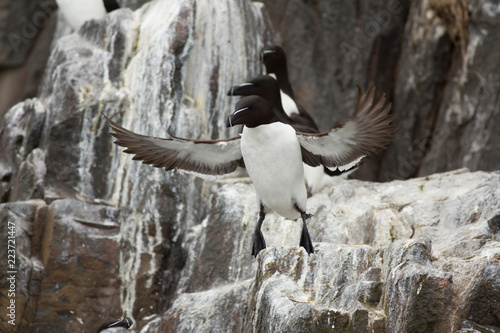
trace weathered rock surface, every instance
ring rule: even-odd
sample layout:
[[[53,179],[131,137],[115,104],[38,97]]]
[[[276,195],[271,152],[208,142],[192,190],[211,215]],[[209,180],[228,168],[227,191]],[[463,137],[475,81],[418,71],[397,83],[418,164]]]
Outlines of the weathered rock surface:
[[[55,30],[56,20],[53,14],[57,7],[55,0],[22,0],[16,1],[0,0],[0,117],[1,119],[11,106],[27,98],[36,97],[50,51],[49,47]]]
[[[72,30],[59,12],[55,0],[18,0],[14,1],[2,0],[0,4],[1,11],[0,16],[0,118],[4,115],[11,106],[25,99],[37,96],[51,49],[53,37],[57,39],[64,34],[72,32]],[[119,5],[135,10],[151,0],[121,0]]]
[[[155,1],[134,12],[125,8],[112,13],[101,20],[87,22],[78,32],[61,37],[54,46],[39,98],[18,104],[6,114],[0,131],[2,202],[12,201],[9,205],[41,199],[47,213],[36,229],[43,233],[43,246],[33,255],[18,251],[29,263],[37,256],[45,258],[36,265],[41,273],[32,281],[28,270],[19,278],[20,284],[35,285],[38,290],[18,291],[33,297],[33,309],[28,314],[18,310],[15,327],[10,327],[2,315],[2,329],[24,331],[93,331],[104,321],[128,312],[142,328],[144,318],[168,308],[173,301],[187,254],[183,248],[186,229],[201,222],[210,207],[210,192],[204,190],[205,183],[195,177],[145,168],[127,159],[112,144],[100,114],[105,113],[139,132],[155,131],[160,137],[170,131],[182,136],[213,138],[238,134],[226,130],[224,120],[235,102],[225,96],[229,87],[259,72],[258,55],[269,35],[267,23],[262,19],[261,6],[247,1],[230,2]],[[35,242],[29,234],[18,234],[26,243]],[[79,214],[79,204],[88,214]],[[255,32],[244,38],[245,31]],[[5,212],[12,211],[8,206],[3,206]],[[12,219],[6,214],[4,223]],[[2,306],[10,300],[2,298]],[[27,218],[33,226],[34,218]]]
[[[183,273],[191,277],[207,276],[209,283],[180,293],[173,305],[165,314],[154,319],[144,331],[191,332],[201,327],[203,331],[296,332],[454,332],[471,325],[494,328],[500,327],[498,297],[500,291],[498,281],[500,270],[500,235],[498,231],[500,184],[500,173],[459,171],[411,180],[378,184],[342,179],[336,186],[315,195],[309,199],[311,237],[316,241],[316,253],[310,256],[297,246],[301,224],[278,217],[265,222],[264,234],[272,245],[253,263],[248,263],[251,235],[258,211],[242,193],[251,192],[251,185],[226,183],[215,195],[217,201],[232,201],[237,194],[245,205],[239,209],[246,213],[250,207],[252,212],[248,227],[238,226],[224,233],[223,239],[230,239],[231,243],[224,242],[224,250],[214,251],[222,239],[209,237],[215,224],[225,230],[223,221],[232,216],[235,221],[246,221],[232,204],[210,214],[207,221],[191,230],[197,240],[188,246],[189,259]],[[196,274],[201,263],[198,258],[203,258],[211,274]],[[220,265],[239,273],[236,277],[220,270]],[[204,253],[207,249],[218,257],[209,259]],[[223,216],[222,220],[212,221],[210,216]],[[239,248],[238,261],[233,253]]]
[[[93,332],[105,321],[130,316],[137,332],[493,332],[500,327],[500,173],[463,170],[380,184],[340,178],[335,185],[314,194],[307,203],[312,216],[308,224],[317,252],[310,257],[298,246],[301,223],[269,214],[263,228],[269,248],[255,259],[250,254],[252,234],[259,212],[252,186],[247,179],[236,175],[223,180],[204,180],[180,172],[163,172],[133,161],[113,144],[101,115],[104,113],[133,131],[163,137],[169,132],[180,136],[210,139],[237,135],[237,131],[225,129],[225,118],[237,101],[226,96],[228,88],[262,71],[258,60],[261,47],[273,38],[265,7],[247,0],[197,1],[151,1],[134,11],[125,7],[97,21],[87,22],[79,31],[61,36],[54,43],[39,98],[26,100],[11,108],[0,123],[0,244],[5,244],[9,221],[16,224],[16,317],[14,326],[0,313],[0,332]],[[411,3],[403,6],[380,37],[369,38],[346,68],[338,94],[345,94],[343,103],[351,107],[357,98],[352,84],[367,82],[366,73],[373,73],[370,61],[380,62],[376,84],[391,87],[384,77],[401,80],[406,76],[390,71],[399,53],[392,49],[383,57],[375,48],[396,39],[404,50],[408,31],[420,31],[418,17],[434,24],[432,18],[421,14],[424,7]],[[323,1],[316,2],[324,20],[324,37],[336,21],[356,16],[356,5],[341,6],[352,14],[329,15],[337,9]],[[441,42],[453,48],[435,25],[427,46],[423,37],[418,53],[431,58]],[[441,62],[430,63],[408,52],[409,66],[430,65],[429,71],[439,71]],[[6,309],[9,284],[4,278],[0,282],[0,308]],[[291,1],[288,9],[293,13],[311,13],[305,10],[312,3]],[[304,67],[324,47],[304,48]],[[359,16],[365,25],[380,7],[365,7]],[[349,68],[363,68],[358,74],[360,80],[348,79]],[[279,2],[267,5],[271,18],[279,12]],[[7,252],[0,252],[2,274],[6,272]],[[145,1],[122,1],[135,10]],[[334,37],[354,41],[357,34]],[[318,68],[308,75],[319,78]],[[408,100],[417,100],[409,89]],[[326,126],[323,116],[314,114]],[[440,84],[429,85],[429,92]],[[331,51],[335,49],[335,43],[328,44]],[[295,59],[300,51],[290,52]]]

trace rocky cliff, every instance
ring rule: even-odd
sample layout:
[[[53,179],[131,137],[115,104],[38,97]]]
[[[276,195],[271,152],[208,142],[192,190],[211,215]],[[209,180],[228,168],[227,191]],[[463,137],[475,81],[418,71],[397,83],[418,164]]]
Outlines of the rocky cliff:
[[[170,133],[186,137],[212,139],[236,135],[238,131],[226,129],[224,121],[237,100],[225,96],[228,88],[262,71],[258,53],[264,44],[280,39],[290,52],[292,72],[320,81],[319,61],[312,56],[310,73],[296,71],[298,50],[288,43],[302,25],[276,21],[279,2],[264,4],[245,0],[197,1],[169,1],[155,0],[135,10],[123,8],[70,34],[61,17],[39,96],[14,105],[3,118],[0,130],[0,225],[3,245],[14,232],[16,244],[15,291],[15,326],[8,323],[10,318],[1,311],[1,332],[95,332],[102,322],[127,316],[133,318],[136,332],[497,332],[500,326],[500,173],[460,170],[413,179],[379,183],[342,179],[310,197],[307,210],[313,215],[308,225],[317,251],[311,257],[298,247],[300,223],[269,214],[263,229],[269,248],[255,259],[250,255],[251,237],[258,213],[255,194],[247,178],[238,175],[220,180],[204,180],[178,172],[165,172],[133,161],[113,144],[102,113],[135,132],[158,136]],[[356,68],[358,80],[348,79],[336,71],[323,71],[346,79],[336,103],[309,107],[331,113],[332,105],[346,104],[337,110],[347,110],[356,102],[354,83],[365,83],[374,78],[363,73],[395,72],[388,77],[379,74],[374,80],[381,89],[392,94],[401,129],[399,138],[383,158],[366,163],[376,170],[360,172],[373,179],[384,172],[397,178],[408,178],[398,157],[392,165],[387,159],[405,146],[409,153],[415,126],[430,118],[446,123],[468,112],[463,103],[451,103],[454,92],[462,92],[471,74],[494,67],[496,58],[473,72],[473,55],[487,54],[488,42],[498,25],[481,21],[498,14],[486,1],[469,13],[468,42],[462,46],[469,58],[455,75],[462,75],[456,86],[436,100],[432,117],[413,105],[411,100],[426,101],[414,94],[416,82],[431,90],[443,84],[434,71],[444,71],[438,62],[416,76],[408,72],[458,44],[450,43],[448,25],[431,4],[416,2],[388,8],[394,27],[371,38],[355,53],[368,59],[350,59],[343,71]],[[475,160],[471,156],[496,156],[491,143],[497,133],[489,129],[478,138],[470,133],[484,120],[492,127],[498,116],[498,99],[484,93],[469,118],[426,149],[425,160],[440,162],[441,168],[429,167],[424,174],[467,166],[474,170],[482,168],[480,164],[448,163],[452,148],[462,151],[463,161]],[[286,19],[295,5],[298,23],[321,12],[324,29],[332,29],[350,15],[328,16],[337,9],[348,10],[366,29],[372,9],[343,4],[328,8],[327,2],[292,2],[281,12]],[[0,307],[5,310],[11,301],[9,280],[1,279]],[[375,62],[372,54],[389,42],[395,42],[393,58],[380,54]],[[2,275],[9,270],[7,250],[0,253]],[[314,115],[326,126],[333,118],[326,113]],[[303,47],[304,65],[311,53],[319,50]],[[297,85],[305,104],[309,102],[303,84]],[[474,142],[467,146],[457,144],[468,137]],[[421,170],[420,163],[410,160],[408,164]],[[402,81],[394,91],[392,81]],[[499,169],[493,162],[487,170]],[[485,88],[499,89],[493,84]]]

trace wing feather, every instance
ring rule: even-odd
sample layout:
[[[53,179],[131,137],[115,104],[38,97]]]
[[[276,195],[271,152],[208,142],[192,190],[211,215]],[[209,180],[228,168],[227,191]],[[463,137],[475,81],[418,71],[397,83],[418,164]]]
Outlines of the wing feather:
[[[304,163],[313,166],[323,165],[327,167],[341,169],[358,162],[365,156],[369,156],[385,148],[393,139],[393,133],[398,127],[390,123],[395,119],[395,114],[389,114],[391,108],[391,104],[386,102],[385,94],[375,101],[375,88],[372,83],[365,95],[362,90],[358,85],[359,97],[353,119],[349,121],[344,125],[339,125],[329,131],[316,134],[297,132],[297,136],[302,149],[302,154]]]
[[[117,139],[114,143],[125,148],[124,152],[134,155],[133,160],[140,160],[145,164],[150,164],[155,167],[162,168],[166,170],[179,169],[186,171],[212,176],[219,176],[233,172],[239,166],[244,166],[241,153],[239,137],[235,137],[225,140],[202,140],[186,139],[173,136],[169,138],[160,138],[138,134],[124,128],[111,120],[105,115],[103,115],[106,121],[112,130],[111,134]]]

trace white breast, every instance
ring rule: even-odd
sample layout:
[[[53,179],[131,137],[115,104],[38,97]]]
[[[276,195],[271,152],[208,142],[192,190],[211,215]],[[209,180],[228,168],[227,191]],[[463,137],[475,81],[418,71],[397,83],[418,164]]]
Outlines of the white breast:
[[[300,217],[300,213],[293,207],[295,203],[301,210],[306,211],[306,204],[307,194],[304,181],[304,174],[300,146],[296,137],[295,131],[291,126],[277,122],[267,125],[262,125],[255,128],[244,127],[241,139],[241,150],[247,171],[253,183],[260,200],[270,209],[285,217],[294,219]]]
[[[280,94],[282,105],[283,108],[285,112],[289,117],[294,114],[300,114],[300,113],[296,104],[294,100],[280,89]],[[267,74],[272,77],[276,80],[278,79],[274,73]]]
[[[98,19],[103,17],[107,14],[102,0],[56,0],[59,8],[68,22],[74,29],[78,29],[85,21],[92,19]]]
[[[299,111],[297,106],[293,99],[286,94],[281,90],[280,91],[280,92],[282,103],[283,108],[285,112],[289,117],[293,115],[294,114],[299,114]]]

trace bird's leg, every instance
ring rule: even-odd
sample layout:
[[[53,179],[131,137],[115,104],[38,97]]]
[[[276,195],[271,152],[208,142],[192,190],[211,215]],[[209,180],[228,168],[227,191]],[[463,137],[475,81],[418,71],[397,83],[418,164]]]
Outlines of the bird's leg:
[[[301,215],[303,222],[303,226],[299,245],[306,249],[304,250],[309,254],[314,253],[314,249],[313,246],[307,227],[306,221],[311,215],[306,213],[302,211],[296,206],[295,206],[299,211]]]
[[[254,233],[253,245],[252,250],[252,254],[255,258],[256,257],[258,253],[262,250],[266,248],[266,244],[263,235],[261,231],[261,227],[266,215],[264,206],[261,202],[260,207],[259,219],[256,227]]]
[[[308,254],[314,253],[314,250],[312,242],[307,228],[306,221],[306,220],[309,216],[309,215],[303,212],[301,212],[302,219],[303,221],[303,225],[300,242],[299,245],[303,247],[304,247]]]

